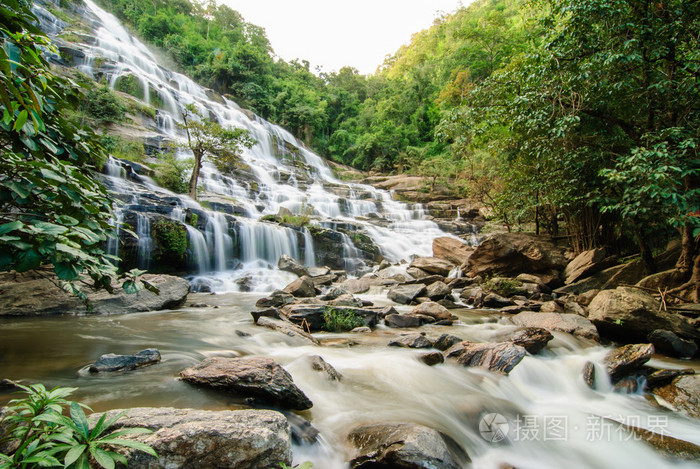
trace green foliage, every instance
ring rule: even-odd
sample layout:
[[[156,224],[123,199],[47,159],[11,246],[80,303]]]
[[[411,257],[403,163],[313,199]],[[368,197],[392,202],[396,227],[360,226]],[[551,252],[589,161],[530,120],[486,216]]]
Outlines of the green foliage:
[[[173,152],[159,153],[157,156],[158,162],[155,166],[154,180],[161,186],[170,190],[176,193],[187,193],[190,176],[194,165],[194,160],[191,158],[177,158]]]
[[[100,139],[101,143],[109,154],[116,158],[139,163],[143,162],[145,158],[145,149],[141,140],[129,140],[119,136],[120,135],[103,133]]]
[[[365,321],[358,315],[351,310],[338,310],[328,306],[324,308],[323,318],[324,316],[324,329],[330,332],[340,332],[349,331],[358,327],[361,327],[366,325]]]
[[[61,467],[81,469],[88,469],[95,463],[104,469],[113,469],[116,463],[126,464],[126,458],[112,450],[116,447],[134,448],[156,457],[156,452],[148,445],[139,442],[118,438],[125,435],[151,433],[150,430],[142,428],[125,428],[106,434],[107,430],[123,417],[125,411],[107,420],[105,414],[91,427],[83,410],[84,405],[74,402],[69,402],[65,398],[77,388],[55,388],[48,390],[40,384],[26,386],[17,385],[27,393],[27,398],[11,400],[6,409],[5,415],[0,423],[6,431],[6,440],[0,443],[10,443],[10,447],[17,446],[13,453],[0,455],[0,469],[48,467]],[[67,406],[69,411],[69,416],[62,415]]]
[[[178,125],[187,133],[187,142],[181,146],[194,154],[194,161],[188,189],[190,197],[196,200],[198,178],[205,156],[210,155],[214,156],[217,164],[224,167],[235,164],[239,159],[239,154],[242,147],[251,148],[257,141],[250,136],[249,130],[241,128],[226,128],[208,118],[205,118],[194,104],[187,104],[182,112],[183,123]]]
[[[484,289],[502,296],[510,297],[521,292],[523,284],[518,280],[510,278],[497,277],[493,277],[489,279],[482,285]]]
[[[152,228],[158,248],[158,252],[156,256],[157,260],[162,261],[173,261],[175,262],[184,260],[188,244],[186,228],[180,223],[173,220],[162,218],[158,218],[154,223]]]

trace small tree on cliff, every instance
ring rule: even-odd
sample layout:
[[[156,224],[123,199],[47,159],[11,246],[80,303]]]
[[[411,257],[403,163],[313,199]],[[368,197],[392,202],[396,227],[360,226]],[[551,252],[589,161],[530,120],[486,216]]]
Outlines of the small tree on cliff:
[[[204,118],[199,110],[192,104],[187,104],[182,112],[183,122],[180,127],[187,134],[187,143],[182,147],[192,151],[194,158],[194,165],[190,179],[188,192],[191,197],[196,200],[198,180],[204,158],[208,155],[214,156],[217,161],[217,166],[228,165],[236,161],[239,157],[242,147],[250,148],[257,142],[250,135],[248,130],[240,128],[226,128],[208,118]]]

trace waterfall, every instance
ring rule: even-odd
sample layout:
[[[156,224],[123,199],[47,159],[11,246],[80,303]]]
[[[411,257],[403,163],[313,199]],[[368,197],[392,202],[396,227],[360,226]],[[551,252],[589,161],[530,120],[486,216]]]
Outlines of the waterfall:
[[[150,267],[150,263],[152,244],[150,219],[144,214],[139,213],[137,216],[137,234],[138,238],[137,251],[137,264],[140,269],[146,270]]]
[[[206,228],[206,242],[208,247],[208,251],[213,254],[213,264],[216,270],[222,271],[227,269],[228,261],[229,257],[232,253],[233,249],[233,241],[231,237],[228,233],[228,224],[223,214],[218,212],[209,212]]]
[[[308,267],[316,266],[315,255],[313,240],[311,233],[308,228],[305,227],[303,231],[304,241],[304,265]]]

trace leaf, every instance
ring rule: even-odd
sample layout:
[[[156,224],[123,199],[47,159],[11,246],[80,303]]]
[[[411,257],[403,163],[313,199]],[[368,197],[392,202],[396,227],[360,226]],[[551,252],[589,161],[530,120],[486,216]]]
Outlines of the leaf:
[[[146,444],[139,442],[131,440],[115,439],[105,439],[100,441],[100,443],[118,446],[133,448],[158,458],[156,451],[150,446]]]
[[[33,249],[29,249],[31,250],[24,251],[19,254],[17,258],[17,262],[15,265],[15,269],[19,272],[24,272],[38,268],[41,263],[42,257],[38,252]]]
[[[159,296],[160,292],[160,291],[157,287],[150,283],[142,279],[140,281],[143,285],[145,289]]]
[[[15,122],[13,126],[13,130],[21,130],[22,128],[26,122],[28,117],[28,113],[26,109],[21,111]]]
[[[54,270],[56,274],[60,280],[69,281],[76,280],[80,275],[81,269],[76,265],[71,263],[65,262],[54,262]]]
[[[0,236],[5,235],[5,234],[18,229],[20,229],[25,226],[23,225],[25,224],[18,220],[12,222],[1,225],[0,226]]]
[[[115,465],[113,460],[109,453],[102,449],[97,447],[91,447],[90,451],[91,455],[99,465],[106,469],[114,469]]]
[[[89,424],[85,414],[80,405],[76,402],[71,402],[70,407],[70,414],[72,419],[79,434],[87,440],[90,434]]]
[[[84,453],[87,448],[87,445],[81,445],[75,446],[68,451],[64,459],[64,463],[66,467],[72,464]]]
[[[138,283],[132,280],[126,280],[122,285],[122,289],[128,294],[134,294],[140,291],[142,288]]]
[[[45,222],[37,222],[32,225],[34,229],[39,230],[43,234],[52,236],[56,236],[64,234],[70,230],[67,227],[51,223]]]

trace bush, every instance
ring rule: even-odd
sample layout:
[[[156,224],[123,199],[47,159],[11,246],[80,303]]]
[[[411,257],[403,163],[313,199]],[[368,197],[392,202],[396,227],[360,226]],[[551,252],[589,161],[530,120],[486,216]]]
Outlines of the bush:
[[[100,86],[91,90],[86,96],[84,104],[84,108],[87,115],[96,119],[104,123],[120,122],[124,120],[126,109],[119,98],[106,86]]]
[[[161,261],[170,261],[179,262],[184,260],[188,244],[186,228],[181,224],[173,220],[161,218],[154,222],[153,229],[155,239],[158,244],[158,252],[155,257]]]
[[[498,277],[493,277],[485,282],[483,285],[484,290],[490,291],[499,295],[508,297],[517,294],[522,290],[523,283],[515,279]]]
[[[192,158],[179,159],[171,152],[166,153],[161,153],[157,155],[159,161],[156,165],[154,179],[159,185],[176,193],[187,193],[189,188],[189,181],[194,163]]]
[[[136,441],[119,439],[121,435],[152,432],[146,428],[123,428],[105,435],[105,431],[126,414],[125,411],[108,420],[104,413],[91,429],[83,408],[88,406],[64,399],[77,388],[56,388],[49,390],[40,384],[26,386],[17,385],[29,395],[25,398],[11,400],[0,423],[5,432],[0,442],[5,447],[17,448],[7,454],[0,454],[0,468],[64,467],[79,468],[89,468],[98,465],[104,468],[113,468],[116,462],[126,465],[127,461],[124,456],[111,450],[115,447],[127,447],[136,449],[157,457],[156,453],[150,446]],[[69,416],[62,415],[68,408]]]
[[[326,307],[324,310],[324,329],[330,332],[340,332],[349,331],[358,327],[361,327],[366,325],[365,321],[358,315],[351,310],[337,310],[331,307]]]
[[[145,160],[145,150],[142,141],[138,140],[128,140],[116,135],[112,135],[103,133],[101,137],[101,142],[109,154],[116,158],[122,159],[134,162],[141,163]]]

